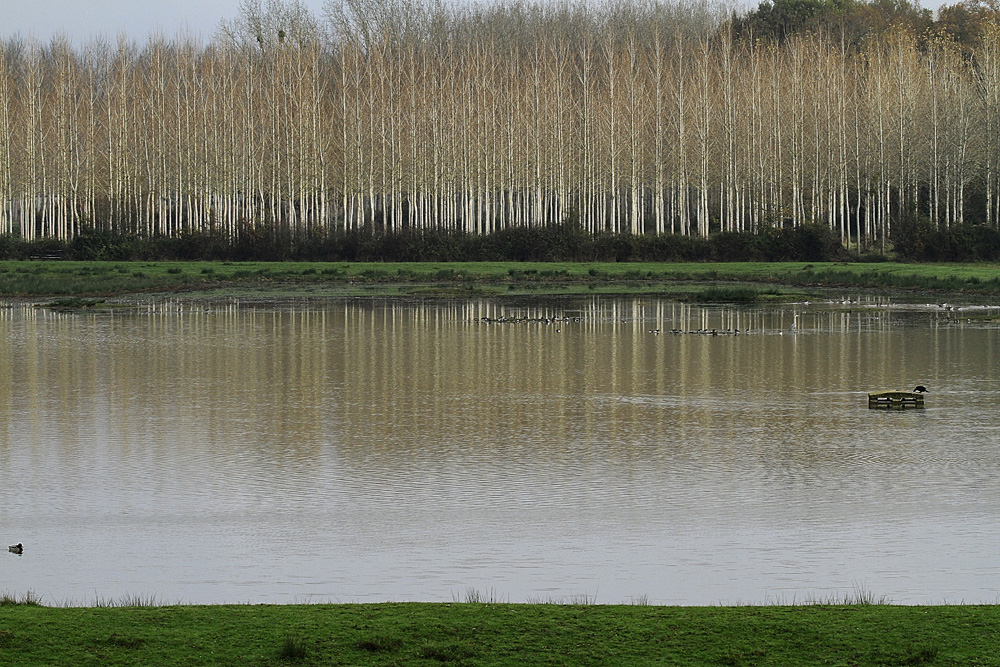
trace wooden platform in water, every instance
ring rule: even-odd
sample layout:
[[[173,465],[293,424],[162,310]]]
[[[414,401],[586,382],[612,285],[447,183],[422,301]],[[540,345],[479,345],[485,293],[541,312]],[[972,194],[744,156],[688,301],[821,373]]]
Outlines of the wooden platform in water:
[[[868,394],[869,403],[869,408],[887,408],[924,407],[924,393],[905,391],[881,391],[879,392],[873,392]]]

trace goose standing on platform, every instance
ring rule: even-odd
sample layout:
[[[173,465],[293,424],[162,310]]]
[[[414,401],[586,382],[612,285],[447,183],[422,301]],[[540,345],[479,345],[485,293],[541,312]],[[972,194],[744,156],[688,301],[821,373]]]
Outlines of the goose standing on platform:
[[[19,555],[23,554],[23,546],[20,542],[19,544],[9,546],[8,548],[9,552]]]

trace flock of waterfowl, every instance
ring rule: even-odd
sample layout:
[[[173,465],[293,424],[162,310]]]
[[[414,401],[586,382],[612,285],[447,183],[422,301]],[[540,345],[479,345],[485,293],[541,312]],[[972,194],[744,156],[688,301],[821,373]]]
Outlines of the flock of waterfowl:
[[[582,317],[575,317],[571,318],[567,316],[557,317],[519,317],[517,316],[509,317],[502,315],[494,318],[486,316],[478,318],[476,321],[487,324],[525,324],[529,323],[546,324],[553,324],[574,322],[578,323],[582,321]]]
[[[654,329],[648,330],[648,334],[659,335],[662,333],[668,333],[674,335],[707,335],[711,336],[728,335],[748,335],[753,332],[748,328],[741,331],[737,328],[720,330],[715,328],[710,329],[702,329],[692,330],[672,329],[665,332],[660,329]]]
[[[845,298],[818,302],[805,301],[798,304],[807,308],[812,305],[823,304],[838,306],[862,306],[876,312],[889,309],[922,310],[938,311],[947,315],[949,321],[955,320],[955,314],[968,310],[981,310],[1000,309],[1000,306],[972,306],[967,308],[957,307],[949,303],[925,304],[867,303],[863,304],[856,299]],[[651,335],[669,334],[680,335],[734,336],[755,333],[775,333],[779,335],[796,332],[798,328],[800,313],[794,313],[792,323],[786,328],[761,329],[739,328],[710,328],[688,329],[674,328],[670,329],[656,328],[649,328],[645,331]],[[482,324],[528,324],[557,325],[555,331],[561,332],[560,325],[568,323],[580,323],[584,318],[561,315],[551,316],[526,316],[505,314],[496,316],[482,316],[472,321]],[[973,319],[962,316],[961,321],[971,323]],[[615,318],[622,324],[626,324],[630,320]],[[879,315],[873,315],[873,319],[879,319]]]
[[[585,319],[578,316],[573,317],[565,316],[551,316],[529,317],[501,315],[495,317],[485,316],[477,318],[473,321],[482,324],[526,324],[559,325],[570,323],[581,323]],[[715,328],[685,329],[676,328],[670,329],[663,329],[659,328],[647,329],[647,333],[651,335],[669,334],[676,335],[706,335],[710,336],[747,335],[755,332],[749,328],[740,329],[735,327],[723,329]],[[798,317],[796,313],[790,330],[795,330]],[[628,323],[628,319],[619,319],[620,324]],[[556,332],[560,332],[561,328],[556,327]]]
[[[580,323],[583,319],[579,317],[521,317],[515,316],[509,317],[503,315],[496,317],[483,316],[474,321],[484,324],[527,324],[532,323],[546,325],[560,325],[564,323]],[[707,328],[694,330],[674,329],[665,330],[658,328],[646,330],[648,334],[657,335],[664,333],[679,335],[685,334],[718,336],[723,335],[745,335],[753,333],[748,327],[742,330],[737,328],[727,329]],[[628,321],[622,318],[621,323],[625,323]],[[561,328],[555,330],[560,333]]]

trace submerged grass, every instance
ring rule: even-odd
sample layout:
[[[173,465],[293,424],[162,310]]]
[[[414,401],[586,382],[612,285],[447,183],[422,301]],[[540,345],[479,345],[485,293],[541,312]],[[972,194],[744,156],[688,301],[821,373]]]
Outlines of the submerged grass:
[[[703,295],[705,299],[745,301],[758,297],[747,287],[725,287],[731,283],[809,287],[882,288],[1000,295],[1000,264],[802,263],[798,262],[696,263],[585,263],[499,262],[457,263],[233,262],[92,262],[40,261],[0,261],[0,296],[58,296],[73,297],[117,295],[135,292],[207,290],[233,286],[266,287],[278,284],[297,286],[319,286],[331,294],[350,294],[365,286],[390,291],[398,285],[400,295],[417,288],[426,297],[439,290],[443,296],[455,296],[456,292],[480,294],[650,293],[691,293],[691,282],[724,283],[716,288],[731,291],[728,296],[720,293]]]
[[[720,607],[660,607],[644,605],[578,605],[455,603],[388,603],[384,604],[52,608],[20,605],[0,607],[0,664],[49,665],[270,665],[284,663],[306,665],[615,665],[993,665],[1000,666],[1000,606],[907,607],[878,604]]]

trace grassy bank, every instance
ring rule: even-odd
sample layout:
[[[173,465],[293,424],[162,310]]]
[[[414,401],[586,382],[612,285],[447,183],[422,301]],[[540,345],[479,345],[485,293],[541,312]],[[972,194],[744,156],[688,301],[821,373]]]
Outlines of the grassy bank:
[[[539,263],[496,262],[468,263],[220,262],[132,262],[0,261],[0,297],[85,296],[112,296],[138,292],[237,289],[303,289],[329,296],[366,294],[395,295],[485,296],[507,294],[638,293],[685,294],[704,287],[704,283],[748,283],[800,290],[833,287],[1000,295],[1000,264],[806,263],[802,262],[692,263]]]
[[[350,605],[244,606],[198,606],[59,608],[20,605],[0,607],[0,664],[34,665],[316,665],[827,665],[1000,665],[1000,606],[907,607],[883,605],[820,605],[757,607],[680,607],[454,603],[354,604]]]

